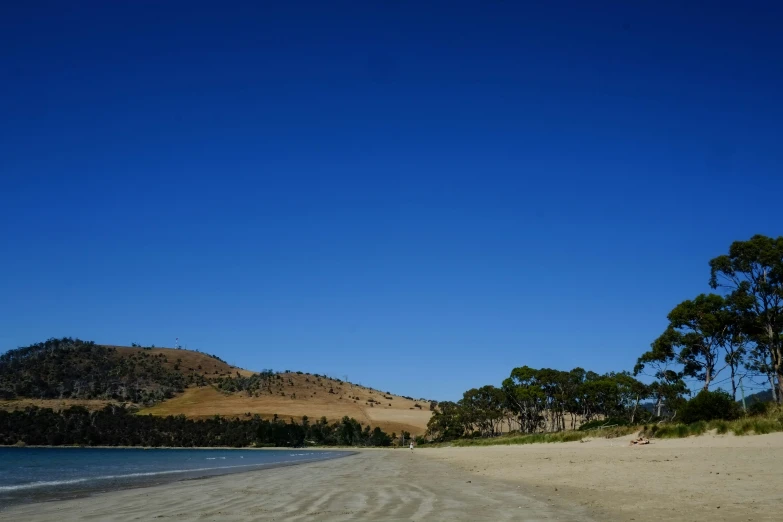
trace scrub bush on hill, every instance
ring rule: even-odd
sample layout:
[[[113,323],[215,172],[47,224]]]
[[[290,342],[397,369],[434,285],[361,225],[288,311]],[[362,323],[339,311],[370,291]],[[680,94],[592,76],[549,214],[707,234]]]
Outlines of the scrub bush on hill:
[[[125,357],[120,356],[115,348],[98,345],[91,341],[69,338],[49,340],[22,348],[11,350],[0,356],[0,396],[7,398],[24,397],[48,399],[109,399],[148,404],[162,400],[182,391],[190,384],[200,384],[204,377],[198,375],[186,376],[165,367],[165,356],[141,352]]]

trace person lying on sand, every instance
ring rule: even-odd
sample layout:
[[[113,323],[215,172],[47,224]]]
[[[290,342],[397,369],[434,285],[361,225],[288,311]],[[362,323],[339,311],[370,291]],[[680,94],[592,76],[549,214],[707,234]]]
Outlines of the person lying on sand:
[[[640,436],[639,438],[631,440],[630,443],[632,445],[643,445],[650,444],[649,440],[645,438]]]

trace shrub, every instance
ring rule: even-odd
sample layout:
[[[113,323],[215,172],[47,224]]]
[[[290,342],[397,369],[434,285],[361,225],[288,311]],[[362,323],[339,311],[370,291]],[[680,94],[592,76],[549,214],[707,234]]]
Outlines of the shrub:
[[[703,390],[693,398],[687,402],[682,410],[682,422],[688,424],[694,423],[698,421],[707,421],[720,419],[725,420],[731,420],[739,417],[739,407],[729,394],[721,390],[713,391]]]
[[[711,425],[715,428],[717,435],[724,435],[728,433],[730,428],[729,423],[723,420],[714,421]]]
[[[770,409],[771,403],[767,402],[754,402],[748,407],[747,412],[749,415],[753,415],[758,416],[766,415]]]

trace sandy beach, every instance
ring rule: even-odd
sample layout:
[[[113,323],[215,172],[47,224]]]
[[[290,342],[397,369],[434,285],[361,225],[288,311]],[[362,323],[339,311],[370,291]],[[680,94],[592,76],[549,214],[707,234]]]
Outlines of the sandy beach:
[[[332,461],[176,483],[161,486],[103,493],[84,498],[19,506],[0,512],[0,521],[110,521],[149,520],[252,521],[425,520],[473,521],[478,520],[589,520],[584,510],[558,506],[545,500],[526,496],[517,485],[471,475],[453,467],[426,457],[425,451],[399,450],[368,451]]]
[[[744,437],[716,436],[657,441],[646,447],[629,447],[627,439],[596,439],[585,442],[508,446],[403,450],[367,450],[338,460],[175,483],[153,487],[103,493],[84,498],[19,506],[0,511],[0,520],[27,521],[226,520],[230,521],[367,520],[563,520],[613,520],[766,521],[779,520],[783,496],[783,434]]]
[[[546,498],[571,503],[586,509],[596,520],[634,520],[638,522],[666,520],[710,521],[780,521],[783,502],[783,433],[756,436],[708,435],[683,439],[654,440],[647,446],[629,446],[630,436],[616,439],[593,439],[586,442],[456,448],[442,448],[422,453],[433,461],[447,463],[470,474],[502,481],[512,481],[537,494],[535,498]]]

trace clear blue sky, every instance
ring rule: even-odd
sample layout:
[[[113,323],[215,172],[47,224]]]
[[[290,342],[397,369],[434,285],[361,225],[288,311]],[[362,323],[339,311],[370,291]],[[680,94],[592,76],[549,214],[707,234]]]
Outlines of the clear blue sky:
[[[783,180],[783,37],[780,2],[704,2],[710,9],[655,2],[550,2],[544,7],[509,1],[389,2],[4,2],[0,12],[0,351],[58,336],[76,336],[101,343],[174,345],[174,339],[249,369],[291,369],[330,374],[395,392],[438,399],[457,399],[468,387],[499,383],[516,366],[628,370],[665,325],[665,315],[678,302],[708,289],[708,260],[754,234],[781,235]]]

